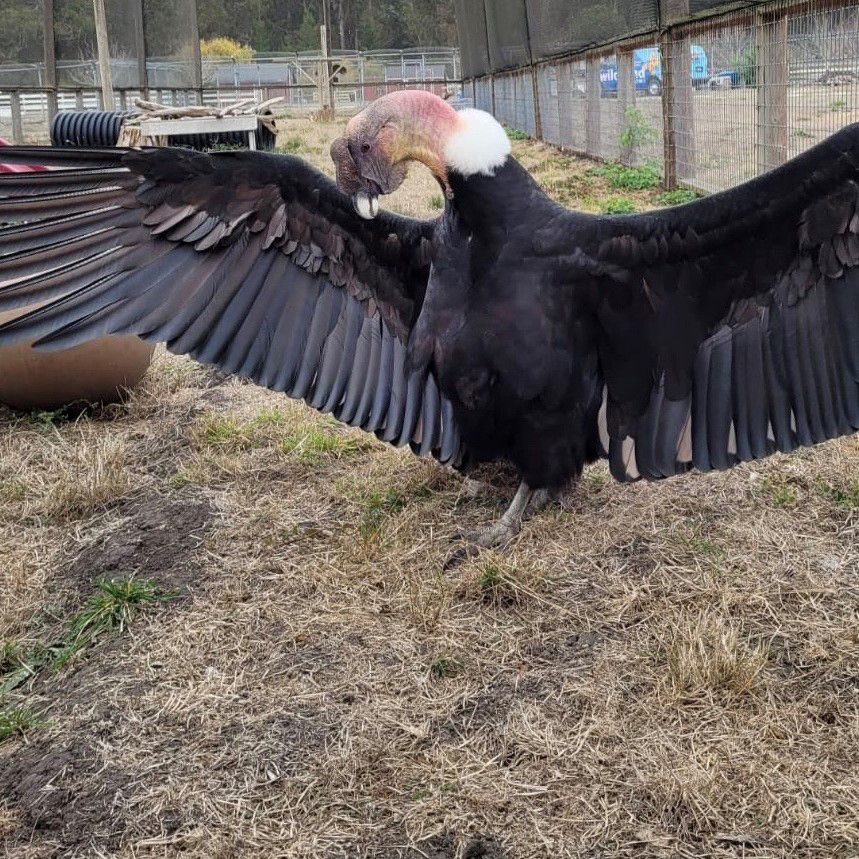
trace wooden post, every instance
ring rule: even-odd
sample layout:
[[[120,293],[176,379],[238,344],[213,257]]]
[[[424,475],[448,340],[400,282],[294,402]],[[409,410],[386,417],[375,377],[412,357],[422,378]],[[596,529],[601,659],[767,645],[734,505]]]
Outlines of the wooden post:
[[[101,100],[104,110],[113,111],[115,107],[109,51],[108,35],[104,0],[93,0],[94,17],[97,51],[101,89]]]
[[[756,16],[756,39],[757,71],[756,75],[757,169],[761,174],[776,167],[787,161],[788,136],[787,129],[788,56],[787,44],[788,30],[787,16],[783,14],[775,18],[765,18],[761,15]]]
[[[694,104],[691,71],[691,40],[687,35],[675,38],[667,31],[661,40],[662,98],[664,133],[664,156],[665,186],[669,189],[676,188],[678,181],[695,183]]]
[[[327,28],[325,24],[320,25],[320,36],[322,60],[319,65],[319,95],[321,108],[333,107],[330,97],[330,79],[331,73],[329,60]],[[324,8],[327,10],[327,3]]]
[[[621,134],[626,125],[626,116],[627,108],[635,106],[635,87],[633,53],[631,49],[619,49],[617,55],[618,93],[618,108],[620,115]],[[620,154],[620,161],[629,166],[633,165],[635,155],[634,147],[629,145],[625,146],[619,140]]]
[[[197,2],[190,4],[189,17],[191,28],[191,43],[194,67],[193,70],[193,85],[199,94],[202,102],[203,81],[202,80],[202,61],[197,10]]]
[[[148,74],[146,60],[146,50],[142,0],[135,0],[132,13],[133,17],[134,43],[137,62],[138,76],[138,81],[141,97],[148,100]]]
[[[541,107],[540,103],[539,76],[539,68],[536,64],[532,64],[531,69],[534,108],[535,128],[535,139],[543,139],[543,125]]]
[[[10,96],[11,102],[12,136],[12,141],[15,145],[24,143],[23,134],[23,127],[20,96],[20,91],[13,91]]]
[[[589,55],[586,60],[586,151],[589,155],[598,157],[602,155],[600,143],[600,100],[601,96],[600,75],[600,67],[601,57],[593,55]]]
[[[45,83],[47,90],[48,120],[50,124],[57,112],[57,80],[54,25],[54,0],[42,0],[43,16],[43,51],[45,67]]]

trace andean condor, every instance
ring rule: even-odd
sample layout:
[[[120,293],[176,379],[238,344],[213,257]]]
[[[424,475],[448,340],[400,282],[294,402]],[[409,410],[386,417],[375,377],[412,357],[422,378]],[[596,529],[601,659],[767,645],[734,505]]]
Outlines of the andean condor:
[[[0,310],[37,303],[40,307],[0,328],[0,344],[37,336],[40,348],[66,347],[106,333],[134,333],[298,399],[391,442],[467,470],[476,463],[504,458],[515,465],[523,482],[500,522],[473,538],[479,546],[500,543],[516,531],[535,492],[544,497],[575,479],[586,463],[604,454],[617,480],[660,479],[695,468],[704,472],[855,432],[859,424],[859,125],[851,125],[777,169],[737,188],[677,207],[641,215],[598,217],[567,210],[549,199],[513,157],[503,127],[481,110],[456,110],[427,92],[402,92],[380,98],[352,120],[332,148],[337,185],[296,157],[255,152],[200,153],[178,150],[4,148],[2,160],[45,164],[52,172],[0,175],[0,221],[20,223],[0,230]],[[413,220],[378,210],[377,197],[399,187],[412,160],[427,165],[446,193],[446,211],[435,221]]]

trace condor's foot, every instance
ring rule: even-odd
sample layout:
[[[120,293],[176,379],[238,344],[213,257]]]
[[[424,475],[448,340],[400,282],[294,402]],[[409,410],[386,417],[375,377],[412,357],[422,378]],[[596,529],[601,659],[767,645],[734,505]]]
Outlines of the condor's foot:
[[[498,522],[488,527],[469,532],[464,532],[459,536],[463,543],[451,554],[445,564],[445,570],[455,566],[467,558],[479,553],[481,549],[503,547],[520,531],[524,514],[532,499],[543,506],[548,498],[542,489],[536,493],[522,481],[510,505]]]

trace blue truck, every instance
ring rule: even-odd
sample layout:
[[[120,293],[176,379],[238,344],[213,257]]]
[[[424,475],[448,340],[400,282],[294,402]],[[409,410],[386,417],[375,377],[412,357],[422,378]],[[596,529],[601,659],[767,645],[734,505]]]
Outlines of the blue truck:
[[[655,47],[633,50],[633,65],[636,91],[658,96],[662,91],[662,72],[660,51]],[[709,78],[708,59],[702,46],[692,44],[691,49],[690,71],[693,86],[703,86]],[[604,95],[617,94],[618,88],[618,72],[617,61],[614,57],[602,61],[600,69],[600,78],[601,90]]]

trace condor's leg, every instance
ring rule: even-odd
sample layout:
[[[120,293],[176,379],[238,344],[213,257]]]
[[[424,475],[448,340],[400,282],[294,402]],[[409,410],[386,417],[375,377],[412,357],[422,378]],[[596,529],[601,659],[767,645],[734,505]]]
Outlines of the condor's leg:
[[[454,552],[448,561],[448,565],[455,563],[483,548],[503,546],[518,533],[521,527],[523,517],[535,492],[523,481],[519,486],[508,508],[497,522],[485,528],[463,534],[464,545]]]

